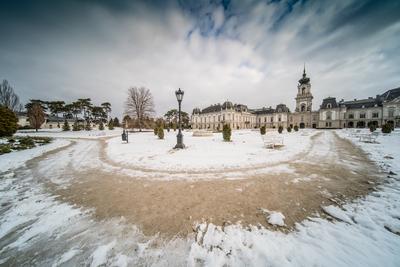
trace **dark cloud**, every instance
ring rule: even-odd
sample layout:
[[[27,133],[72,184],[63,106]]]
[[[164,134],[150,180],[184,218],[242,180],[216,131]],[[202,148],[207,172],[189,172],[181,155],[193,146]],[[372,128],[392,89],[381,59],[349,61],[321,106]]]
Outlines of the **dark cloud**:
[[[111,101],[115,115],[122,114],[125,95],[128,86],[141,85],[149,87],[155,96],[157,113],[162,114],[176,103],[172,92],[179,86],[186,90],[184,107],[188,109],[230,99],[235,102],[243,102],[251,106],[273,105],[282,102],[292,105],[298,79],[305,61],[312,80],[316,107],[326,95],[349,98],[374,95],[385,89],[400,85],[399,49],[400,45],[400,1],[394,1],[159,1],[91,1],[87,0],[43,1],[1,1],[0,9],[0,79],[9,79],[23,100],[35,98],[72,100],[76,98],[89,96],[98,102]]]

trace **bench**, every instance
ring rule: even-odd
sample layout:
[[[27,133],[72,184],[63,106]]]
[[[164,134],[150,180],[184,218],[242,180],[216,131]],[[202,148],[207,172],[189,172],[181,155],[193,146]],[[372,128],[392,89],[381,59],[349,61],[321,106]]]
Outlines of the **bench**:
[[[373,133],[369,134],[359,134],[359,140],[360,142],[371,143],[375,143],[377,138],[377,133]]]
[[[264,147],[268,148],[272,148],[273,149],[278,148],[284,146],[283,137],[277,136],[273,136],[261,135],[264,145]]]

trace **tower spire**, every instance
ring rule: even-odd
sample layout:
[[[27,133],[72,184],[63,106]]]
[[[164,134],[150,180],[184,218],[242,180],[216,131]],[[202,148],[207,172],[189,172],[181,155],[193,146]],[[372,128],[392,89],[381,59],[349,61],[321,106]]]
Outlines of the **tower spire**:
[[[304,78],[306,75],[305,66],[305,62],[304,64],[303,75]]]

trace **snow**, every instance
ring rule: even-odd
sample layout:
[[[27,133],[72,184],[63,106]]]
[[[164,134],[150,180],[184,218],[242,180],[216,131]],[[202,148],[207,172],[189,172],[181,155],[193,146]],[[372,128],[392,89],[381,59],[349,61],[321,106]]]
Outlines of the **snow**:
[[[323,207],[324,211],[338,220],[331,221],[321,218],[312,218],[296,225],[296,231],[286,234],[272,231],[254,226],[248,229],[238,225],[233,225],[222,228],[211,224],[207,224],[206,231],[198,233],[197,240],[203,240],[192,244],[189,259],[189,265],[194,266],[199,262],[203,263],[208,266],[241,266],[245,265],[260,266],[399,266],[400,258],[400,238],[398,234],[400,227],[400,169],[400,132],[396,131],[389,135],[380,134],[377,140],[379,144],[368,144],[359,142],[357,138],[349,137],[345,131],[336,131],[341,136],[348,139],[368,153],[369,157],[388,173],[392,171],[398,175],[385,175],[384,181],[377,188],[377,192],[347,204],[341,208],[333,206]]]
[[[160,140],[152,133],[140,133],[130,134],[129,139],[129,143],[122,142],[120,138],[114,138],[107,141],[107,155],[112,161],[132,167],[136,167],[161,171],[197,171],[206,170],[211,171],[223,169],[238,168],[250,168],[254,166],[275,164],[284,161],[288,161],[307,149],[310,145],[310,137],[318,132],[314,130],[304,130],[300,132],[284,133],[280,135],[276,132],[268,132],[266,136],[276,136],[278,135],[283,137],[285,146],[280,149],[269,149],[265,148],[259,131],[243,130],[232,132],[232,142],[224,142],[222,138],[222,133],[215,133],[211,136],[207,137],[194,137],[191,132],[184,131],[184,143],[187,147],[182,150],[174,150],[177,132],[165,132],[165,140]]]
[[[40,146],[35,147],[31,149],[22,150],[0,155],[0,172],[4,172],[8,170],[18,168],[24,165],[27,161],[31,159],[39,156],[45,153],[55,149],[67,146],[71,142],[67,140],[63,140],[57,139],[52,141],[52,143],[46,145]]]
[[[106,129],[101,131],[94,129],[90,131],[63,131],[58,128],[56,129],[39,129],[37,133],[35,130],[20,130],[14,135],[19,136],[39,136],[43,137],[64,138],[73,138],[96,139],[104,137],[111,137],[120,136],[122,133],[122,128],[114,128],[114,130],[110,130]]]
[[[267,209],[261,209],[263,213],[265,213],[269,224],[279,226],[285,226],[285,225],[284,221],[285,217],[281,212],[274,211],[270,211]]]
[[[62,265],[77,266],[81,265],[140,266],[340,266],[399,266],[400,258],[400,130],[387,135],[379,134],[376,144],[363,143],[343,130],[337,130],[337,134],[348,139],[367,153],[369,157],[384,171],[381,183],[377,185],[375,192],[340,207],[331,205],[322,207],[331,220],[316,216],[297,224],[295,231],[288,233],[269,230],[259,226],[244,227],[240,225],[230,225],[222,227],[207,223],[200,223],[195,237],[181,238],[165,241],[155,236],[145,237],[136,226],[129,224],[122,218],[116,218],[100,221],[94,220],[91,212],[57,200],[55,196],[48,194],[39,181],[33,181],[29,168],[23,168],[25,161],[44,152],[39,149],[50,150],[51,146],[67,145],[70,141],[57,139],[51,144],[29,150],[10,153],[0,156],[0,238],[4,245],[0,250],[0,264],[5,264],[10,256],[21,255],[14,265],[34,265],[41,266]],[[124,171],[121,169],[106,165],[90,157],[90,153],[97,152],[96,141],[84,140],[76,140],[80,148],[73,152],[68,150],[55,159],[49,159],[40,166],[40,176],[51,176],[72,164],[76,167],[103,167],[112,171]],[[191,141],[185,132],[185,143],[198,152],[202,161],[203,139]],[[269,212],[268,220],[277,225],[284,223],[284,215],[278,211]],[[295,133],[285,134],[285,141],[292,142],[301,142],[302,150],[307,149],[307,139],[313,132],[302,142],[294,134],[292,141],[290,135]],[[241,148],[239,141],[234,141],[226,151],[252,153]],[[234,140],[248,139],[254,132],[242,131],[234,134]],[[218,150],[222,150],[225,143],[220,144],[219,136],[215,135],[209,139]],[[157,152],[156,156],[162,159],[168,146],[176,141],[159,141],[166,150]],[[137,138],[138,146],[152,135],[141,134],[137,137],[132,134],[130,140]],[[111,139],[108,143],[125,146],[135,150],[135,146],[125,145]],[[253,151],[257,151],[258,141],[248,141]],[[240,166],[241,163],[250,164],[239,159],[232,159],[236,162],[228,166]],[[273,160],[280,160],[279,152],[272,151]],[[190,169],[202,166],[187,162]],[[220,161],[213,168],[220,168],[224,160],[216,159]],[[65,157],[77,158],[71,164]],[[160,163],[157,167],[167,167]],[[10,172],[10,168],[19,168]]]

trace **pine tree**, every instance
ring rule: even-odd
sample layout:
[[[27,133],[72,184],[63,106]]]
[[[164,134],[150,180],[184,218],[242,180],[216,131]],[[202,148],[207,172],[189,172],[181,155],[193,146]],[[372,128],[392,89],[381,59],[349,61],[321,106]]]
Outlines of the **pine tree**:
[[[17,126],[18,119],[14,112],[8,108],[3,106],[0,106],[0,136],[12,136],[17,130],[18,124]]]

